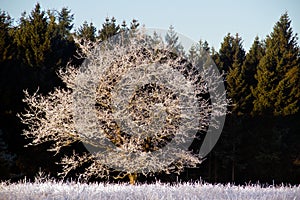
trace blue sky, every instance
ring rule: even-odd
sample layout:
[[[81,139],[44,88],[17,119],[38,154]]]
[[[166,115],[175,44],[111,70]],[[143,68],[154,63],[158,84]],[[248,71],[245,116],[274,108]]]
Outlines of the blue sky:
[[[70,0],[39,0],[43,9],[55,9],[59,10],[63,7],[68,7],[75,15],[75,28],[77,28],[85,21],[92,22],[99,28],[106,17],[115,17],[120,24],[124,19],[129,23],[134,17],[142,24],[149,28],[154,28],[167,29],[172,24],[176,31],[196,41],[200,39],[206,40],[218,50],[225,35],[229,32],[233,34],[238,32],[243,39],[243,43],[246,50],[249,49],[254,39],[257,35],[261,38],[265,38],[265,36],[271,32],[274,25],[279,19],[281,14],[287,11],[292,21],[293,32],[300,33],[300,0],[254,0],[250,1],[234,0],[225,0],[201,1],[175,0],[171,1],[157,0],[144,1],[138,0],[118,1],[108,0],[104,1],[96,0],[86,0],[82,1]],[[38,0],[0,0],[0,6],[1,10],[7,11],[13,18],[18,19],[23,11],[30,12]]]

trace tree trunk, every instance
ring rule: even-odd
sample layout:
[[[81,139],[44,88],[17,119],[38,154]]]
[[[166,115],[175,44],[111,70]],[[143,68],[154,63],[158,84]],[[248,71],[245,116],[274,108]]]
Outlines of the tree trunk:
[[[212,180],[211,176],[212,176],[211,170],[212,172],[211,168],[212,168],[211,164],[212,165],[211,161],[212,163],[212,153],[209,154],[209,158],[208,163],[209,161],[208,166],[208,175],[209,179],[208,177],[209,182]]]
[[[232,169],[231,178],[232,184],[235,180],[235,144],[233,144],[233,154],[232,165]]]
[[[214,182],[216,183],[218,178],[217,175],[217,157],[215,153],[214,156]]]
[[[232,169],[231,180],[233,184],[235,180],[235,162],[233,159],[232,164]]]
[[[137,177],[137,173],[133,173],[135,174],[130,174],[128,175],[130,182],[131,185],[134,185],[136,183]]]

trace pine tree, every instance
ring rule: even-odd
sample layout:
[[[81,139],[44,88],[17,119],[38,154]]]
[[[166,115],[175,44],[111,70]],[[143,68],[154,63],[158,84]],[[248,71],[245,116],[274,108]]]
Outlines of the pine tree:
[[[12,141],[14,145],[8,147],[20,151],[24,144],[24,139],[21,135],[21,127],[19,121],[16,117],[16,113],[23,111],[25,109],[22,100],[24,97],[24,89],[32,93],[39,88],[40,92],[45,93],[52,91],[54,87],[65,87],[57,74],[58,70],[67,65],[67,61],[72,63],[76,50],[76,46],[72,38],[71,34],[72,16],[67,9],[63,9],[62,13],[55,11],[43,11],[39,3],[36,5],[29,15],[23,13],[21,18],[16,26],[9,29],[13,40],[10,41],[14,51],[13,62],[7,66],[1,65],[0,78],[0,111],[1,109],[0,118],[1,124],[7,132],[9,145]],[[24,174],[42,163],[40,158],[45,152],[42,146],[36,148],[36,162],[34,165],[27,155],[32,155],[32,150],[26,150],[18,155],[18,166]],[[55,158],[58,162],[57,158],[47,157],[51,160]],[[5,108],[3,113],[2,106]],[[2,71],[3,67],[5,71]]]
[[[257,82],[257,87],[252,91],[255,98],[254,103],[254,113],[260,114],[279,115],[283,116],[293,114],[299,112],[300,85],[299,69],[300,71],[299,48],[297,45],[297,35],[292,32],[291,21],[287,13],[284,13],[274,27],[272,33],[266,38],[266,53],[262,58],[259,64],[256,76]]]
[[[188,56],[189,62],[196,62],[198,59],[198,55],[199,57],[196,46],[194,45],[192,45],[188,53]]]
[[[237,32],[235,37],[228,35],[225,37],[225,43],[227,43],[226,41],[230,41],[226,50],[224,45],[222,50],[220,53],[226,52],[223,58],[224,67],[228,67],[228,72],[226,76],[227,90],[228,97],[231,99],[233,105],[230,109],[231,113],[228,117],[225,129],[226,130],[224,134],[223,143],[222,154],[227,157],[230,163],[223,163],[231,169],[231,181],[235,181],[236,175],[236,171],[240,166],[238,161],[240,160],[239,151],[241,143],[242,137],[241,130],[242,132],[242,121],[239,116],[243,114],[242,109],[244,105],[245,97],[245,85],[247,84],[243,78],[241,71],[242,71],[242,65],[244,61],[245,57],[245,51],[242,45],[242,39]],[[231,55],[227,54],[231,51]]]
[[[120,28],[121,32],[127,31],[128,30],[127,25],[125,20],[124,19],[121,25],[121,30]]]
[[[116,24],[116,20],[113,16],[111,19],[111,20],[107,17],[104,24],[102,24],[102,28],[97,32],[99,32],[99,36],[98,36],[101,41],[104,41],[120,32],[120,26]]]
[[[201,39],[196,45],[192,45],[188,53],[188,56],[187,56],[190,62],[192,62],[198,65],[199,66],[205,66],[209,67],[212,63],[212,59],[210,59],[210,48],[208,42],[206,41],[203,42]]]
[[[6,12],[1,12],[0,10],[0,39],[1,37],[0,44],[0,63],[3,63],[4,61],[12,59],[11,51],[12,51],[11,42],[12,38],[9,32],[10,32],[11,26],[12,21],[10,17]]]
[[[18,48],[17,57],[18,62],[23,66],[29,66],[33,68],[45,69],[55,71],[57,67],[66,65],[66,64],[74,54],[76,50],[76,47],[70,32],[73,26],[72,22],[73,18],[73,14],[70,14],[71,11],[65,8],[56,15],[57,12],[46,12],[42,10],[40,4],[37,3],[34,9],[28,17],[24,13],[14,34],[14,42]]]
[[[53,71],[57,70],[57,67],[64,66],[68,62],[73,61],[76,59],[71,59],[75,53],[77,48],[74,42],[73,37],[71,32],[73,25],[74,16],[71,11],[66,8],[62,8],[61,12],[55,12],[58,14],[48,12],[48,25],[46,35],[46,37],[50,39],[50,53],[47,53],[46,60],[45,62],[47,66],[53,66]]]
[[[71,14],[71,10],[68,9],[64,7],[58,14],[58,25],[61,32],[61,35],[65,38],[69,37],[74,24],[72,23],[74,19],[74,14]]]
[[[28,66],[35,67],[40,67],[44,65],[46,51],[50,51],[50,38],[48,38],[46,33],[47,31],[48,25],[47,21],[48,19],[46,15],[45,11],[41,11],[41,7],[39,3],[37,3],[34,10],[32,11],[30,16],[26,19],[24,15],[21,19],[21,23],[17,30],[14,38],[16,43],[19,50],[18,57],[21,61],[23,63]]]
[[[140,24],[139,25],[138,20],[134,19],[133,19],[130,25],[130,30],[134,31],[138,29],[136,28],[138,28]]]
[[[218,52],[216,51],[214,47],[212,47],[210,51],[211,57],[215,63],[218,68],[219,68],[218,65],[217,61],[219,58]]]
[[[95,41],[96,37],[95,35],[96,31],[96,27],[94,26],[92,22],[89,24],[86,22],[88,21],[84,21],[83,25],[77,30],[76,35],[80,37],[81,38],[91,41]]]
[[[0,12],[0,95],[0,117],[1,113],[9,110],[16,105],[14,105],[14,101],[16,94],[14,94],[13,90],[15,83],[18,78],[16,76],[17,67],[14,62],[16,49],[13,43],[13,32],[12,21],[9,15],[5,12]]]
[[[236,36],[232,41],[232,45],[231,47],[233,54],[234,55],[228,56],[229,60],[233,60],[233,62],[231,66],[229,66],[229,71],[226,77],[228,94],[229,98],[231,99],[233,104],[232,111],[239,115],[243,113],[244,103],[245,103],[245,99],[248,94],[244,93],[246,92],[246,86],[247,84],[244,79],[242,72],[242,65],[244,61],[245,57],[245,52],[242,46],[242,40],[239,36],[237,33]]]
[[[198,52],[200,60],[200,62],[202,62],[204,67],[209,67],[211,66],[213,61],[210,57],[211,54],[209,45],[207,41],[205,39],[204,43],[201,39],[198,44]]]
[[[171,50],[172,52],[177,53],[182,55],[183,53],[183,47],[180,42],[181,41],[178,41],[179,38],[176,32],[175,31],[173,26],[171,25],[169,28],[169,29],[165,37],[166,45],[167,43],[167,48]]]
[[[135,37],[137,33],[138,28],[140,24],[139,25],[138,20],[134,19],[133,19],[130,24],[130,28],[129,29],[128,28],[130,37]]]
[[[223,72],[227,73],[232,65],[233,63],[233,57],[234,53],[233,44],[234,37],[231,36],[229,32],[224,38],[222,44],[221,42],[221,47],[218,54],[216,54],[215,59],[216,64],[220,71]]]
[[[241,72],[242,78],[245,82],[246,83],[244,87],[245,87],[244,92],[245,90],[244,102],[242,110],[243,113],[249,114],[251,113],[253,109],[253,105],[254,97],[251,91],[251,88],[255,88],[257,84],[257,79],[256,81],[255,76],[260,59],[263,57],[265,52],[264,43],[259,40],[259,37],[256,37],[250,49],[245,58],[245,60],[242,66],[242,68]]]
[[[199,42],[199,45],[202,49],[203,47],[203,51],[204,50],[209,53],[210,53],[210,48],[208,43],[205,39],[204,43],[201,39]]]
[[[155,46],[157,48],[158,44],[159,46],[163,40],[162,39],[161,35],[159,35],[155,30],[152,37],[151,38],[152,43],[151,41],[152,44],[154,48]]]

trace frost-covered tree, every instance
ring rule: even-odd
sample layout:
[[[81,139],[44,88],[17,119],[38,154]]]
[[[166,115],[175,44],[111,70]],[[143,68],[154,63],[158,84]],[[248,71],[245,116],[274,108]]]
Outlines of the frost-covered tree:
[[[227,101],[222,87],[222,78],[212,67],[204,69],[196,63],[189,62],[184,58],[173,53],[170,48],[161,41],[161,45],[153,44],[152,40],[142,31],[137,31],[133,38],[126,38],[129,34],[120,34],[103,43],[84,44],[80,43],[82,55],[86,56],[86,61],[79,70],[69,65],[66,71],[60,71],[59,75],[66,84],[68,89],[59,88],[45,96],[39,94],[29,95],[27,91],[25,101],[29,108],[27,112],[20,115],[22,122],[29,126],[24,132],[25,137],[33,139],[31,144],[36,145],[51,141],[53,145],[50,150],[58,152],[64,147],[76,142],[82,142],[90,153],[82,154],[76,154],[62,159],[63,169],[62,176],[66,176],[72,171],[83,166],[87,167],[80,177],[87,178],[92,176],[101,177],[110,176],[113,170],[119,173],[115,178],[128,176],[133,184],[138,173],[148,175],[157,172],[179,172],[186,166],[195,166],[200,163],[203,155],[195,154],[187,149],[199,132],[206,131],[211,127],[217,129],[223,126],[218,118],[224,116],[226,112]]]
[[[179,37],[176,32],[173,26],[171,25],[169,28],[169,29],[166,35],[165,34],[165,39],[167,46],[167,48],[171,50],[173,52],[175,52],[182,55],[184,54],[184,49],[182,45],[179,40]]]
[[[207,67],[211,66],[212,62],[210,55],[210,48],[208,42],[206,41],[203,42],[201,39],[197,44],[191,46],[191,47],[188,52],[188,54],[187,56],[190,62],[198,63],[197,64],[198,66],[202,66]]]

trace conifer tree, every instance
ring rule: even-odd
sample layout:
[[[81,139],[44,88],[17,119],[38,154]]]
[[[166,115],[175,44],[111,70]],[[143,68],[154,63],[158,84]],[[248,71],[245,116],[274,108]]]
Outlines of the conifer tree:
[[[242,121],[239,115],[241,115],[245,97],[245,85],[247,84],[243,78],[241,71],[242,71],[242,65],[244,61],[245,57],[245,52],[242,45],[242,39],[237,33],[235,37],[228,35],[224,38],[223,49],[221,49],[220,54],[224,56],[222,62],[223,60],[223,66],[228,72],[226,76],[227,90],[228,97],[231,99],[233,105],[230,109],[232,113],[228,117],[226,126],[225,127],[225,131],[221,150],[223,155],[229,158],[230,162],[231,174],[231,181],[235,181],[236,171],[240,166],[238,161],[240,160],[239,151],[241,143],[241,136]],[[223,164],[228,165],[226,162]]]
[[[91,21],[90,25],[89,23],[88,25],[87,21],[84,21],[83,25],[77,30],[76,35],[77,35],[81,38],[91,41],[95,41],[96,37],[95,35],[96,31],[96,28]]]
[[[163,41],[162,36],[161,38],[161,34],[160,36],[156,31],[154,31],[152,36],[151,39],[152,42],[151,42],[154,47],[158,47],[156,46],[160,45],[161,41]]]
[[[250,49],[245,58],[245,60],[242,66],[242,68],[241,72],[243,80],[247,83],[245,85],[245,89],[244,104],[242,110],[243,113],[249,114],[251,113],[253,109],[253,105],[254,97],[251,91],[251,88],[255,88],[257,84],[257,79],[256,81],[255,76],[260,59],[263,57],[265,52],[264,43],[260,41],[258,36],[256,36],[254,41]]]
[[[2,11],[0,11],[0,39],[1,37],[0,44],[0,63],[2,63],[7,60],[12,58],[11,51],[12,46],[10,41],[12,40],[10,33],[9,34],[10,30],[12,21],[10,17],[6,12]]]
[[[126,29],[129,30],[129,33],[131,37],[135,37],[137,34],[138,28],[140,24],[139,25],[138,20],[134,19],[133,19],[130,24],[130,27]]]
[[[123,32],[128,30],[127,25],[125,20],[122,21],[124,22],[122,22],[120,30]]]
[[[201,39],[197,44],[191,46],[190,50],[189,51],[187,56],[190,62],[192,62],[198,65],[198,66],[209,67],[212,63],[210,62],[214,61],[210,58],[210,48],[208,42],[206,41],[203,42]]]
[[[300,88],[299,73],[300,68],[299,63],[299,48],[297,45],[297,35],[292,32],[291,21],[287,13],[284,13],[280,18],[280,19],[273,28],[273,32],[266,38],[266,53],[262,58],[259,64],[256,76],[257,82],[257,87],[252,91],[255,98],[254,103],[254,113],[272,115],[279,116],[277,115],[283,116],[293,114],[299,111]]]
[[[72,23],[74,19],[74,14],[71,14],[71,10],[68,9],[64,7],[58,14],[58,25],[61,32],[61,35],[64,37],[69,37],[74,24]]]
[[[74,54],[76,50],[76,47],[71,37],[71,33],[73,16],[68,9],[64,8],[56,16],[54,12],[47,11],[47,13],[41,9],[40,3],[37,3],[34,9],[28,17],[24,13],[20,21],[20,24],[17,28],[14,35],[14,41],[18,50],[17,54],[18,58],[17,58],[21,65],[25,66],[29,66],[33,68],[47,69],[53,68],[53,72],[58,67],[66,64]]]
[[[229,98],[231,99],[233,103],[232,112],[234,112],[239,115],[242,114],[242,110],[244,106],[246,94],[246,87],[247,83],[246,83],[242,74],[242,65],[245,58],[245,52],[242,46],[242,40],[237,33],[236,36],[232,41],[232,44],[230,48],[233,54],[233,55],[227,57],[228,59],[233,61],[232,65],[229,66],[229,71],[226,77],[228,93]]]
[[[25,18],[25,13],[17,30],[14,38],[17,45],[19,51],[18,53],[18,57],[21,61],[23,63],[27,66],[34,67],[40,67],[44,65],[45,57],[45,52],[50,51],[50,39],[46,34],[48,26],[47,21],[48,20],[45,11],[42,11],[39,3],[38,2],[28,18]]]
[[[138,21],[139,20],[133,19],[130,25],[130,30],[134,30],[133,31],[137,29],[138,28],[140,24],[139,25]]]
[[[76,59],[71,59],[75,53],[77,48],[73,40],[73,34],[71,33],[73,26],[74,15],[72,14],[70,10],[66,8],[62,8],[60,12],[56,15],[48,12],[48,18],[51,20],[48,20],[48,26],[46,35],[51,41],[50,46],[51,44],[50,52],[46,58],[46,62],[47,66],[54,66],[54,72],[59,67],[64,65],[68,62],[73,61]]]
[[[192,45],[190,49],[189,50],[188,54],[188,58],[190,62],[195,62],[198,58],[199,55],[196,54],[198,54],[197,49],[195,45]]]
[[[229,32],[224,38],[222,44],[221,42],[221,47],[218,53],[215,57],[215,61],[220,71],[227,73],[232,65],[233,63],[233,59],[234,51],[232,43],[233,43],[234,37],[233,38]]]
[[[209,45],[207,41],[205,39],[204,43],[201,39],[198,44],[198,48],[200,59],[201,61],[199,62],[202,62],[204,67],[209,67],[211,66],[213,61],[210,56],[211,54]]]
[[[99,36],[98,36],[101,41],[105,41],[106,40],[114,35],[115,35],[119,32],[120,28],[120,26],[116,24],[116,20],[113,16],[111,19],[111,20],[107,17],[104,24],[102,24],[102,28],[97,32],[99,32]]]
[[[165,37],[166,45],[167,43],[167,48],[174,52],[174,53],[178,53],[182,55],[183,53],[183,47],[178,40],[179,38],[176,32],[175,31],[173,26],[171,25],[169,28],[169,29]]]
[[[12,25],[12,21],[10,17],[6,12],[2,11],[0,11],[0,114],[4,111],[10,110],[14,105],[12,103],[16,95],[13,92],[13,82],[17,82],[14,79],[16,78],[14,74],[12,73],[15,73],[15,66],[13,63],[15,49],[12,40],[13,42],[13,34],[12,36],[13,30]]]

